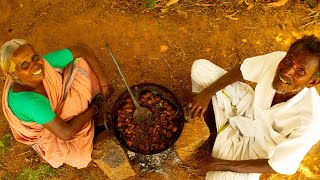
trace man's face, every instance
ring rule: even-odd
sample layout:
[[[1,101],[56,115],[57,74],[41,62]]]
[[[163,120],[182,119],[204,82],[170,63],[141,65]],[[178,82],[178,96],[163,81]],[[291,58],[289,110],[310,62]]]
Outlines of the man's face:
[[[32,46],[28,44],[20,46],[16,51],[15,51],[11,60],[15,65],[15,72],[14,72],[22,84],[26,85],[30,87],[36,87],[42,83],[42,79],[44,78],[44,75],[43,60]]]
[[[304,50],[301,46],[296,46],[288,51],[287,55],[283,58],[279,64],[272,84],[274,89],[280,94],[284,94],[294,92],[299,92],[311,82],[313,76],[319,67],[319,60],[317,56],[311,55],[308,51]]]

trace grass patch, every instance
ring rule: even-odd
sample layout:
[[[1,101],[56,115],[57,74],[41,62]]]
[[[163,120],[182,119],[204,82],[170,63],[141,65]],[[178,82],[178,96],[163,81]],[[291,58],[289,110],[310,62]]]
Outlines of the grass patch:
[[[143,7],[146,8],[155,8],[157,0],[144,0]]]
[[[34,170],[30,168],[24,169],[23,172],[18,175],[17,179],[20,180],[35,180],[44,179],[46,177],[54,177],[56,174],[56,170],[51,167],[52,166],[47,165],[43,165],[38,168],[39,169]]]
[[[157,27],[161,29],[163,26],[162,22],[159,20],[157,22]]]
[[[85,180],[91,180],[96,179],[92,177],[89,173],[85,172],[84,173],[80,173],[79,176],[83,178]]]
[[[10,145],[11,145],[11,137],[13,137],[9,134],[7,134],[3,136],[0,140],[0,151],[1,155],[4,155],[7,150],[8,150]]]

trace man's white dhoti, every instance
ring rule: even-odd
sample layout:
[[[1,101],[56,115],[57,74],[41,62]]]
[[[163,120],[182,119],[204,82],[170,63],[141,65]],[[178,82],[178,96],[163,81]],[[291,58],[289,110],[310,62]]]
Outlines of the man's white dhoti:
[[[314,144],[319,140],[319,133],[313,135],[311,131],[317,129],[314,127],[320,128],[319,117],[314,113],[315,107],[320,108],[319,104],[320,100],[315,88],[308,89],[306,88],[297,95],[288,101],[271,107],[272,100],[275,93],[271,85],[278,64],[286,53],[282,52],[276,52],[261,56],[246,59],[242,65],[241,70],[244,78],[258,83],[254,91],[249,85],[241,82],[234,83],[217,92],[212,98],[212,100],[218,134],[213,149],[212,156],[220,159],[231,160],[269,159],[268,163],[275,171],[285,174],[293,174],[297,169],[301,160],[311,147]],[[207,60],[196,60],[191,69],[192,87],[193,92],[199,92],[211,84],[226,73],[226,71]],[[259,179],[260,173],[240,173],[225,171],[211,171],[206,174],[206,179],[214,180],[247,179]],[[220,132],[219,133],[219,129],[224,129]]]

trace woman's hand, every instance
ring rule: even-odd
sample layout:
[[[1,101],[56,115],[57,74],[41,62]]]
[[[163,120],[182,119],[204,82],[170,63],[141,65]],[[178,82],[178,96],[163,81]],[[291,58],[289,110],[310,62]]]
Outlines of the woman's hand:
[[[114,91],[114,89],[111,84],[108,83],[104,85],[100,85],[100,89],[101,93],[103,96],[105,101],[110,98]]]
[[[193,99],[189,106],[190,106],[190,113],[192,118],[193,118],[200,114],[200,117],[203,117],[205,112],[206,112],[208,106],[210,101],[211,101],[212,96],[204,91],[202,91],[202,92],[193,97]]]

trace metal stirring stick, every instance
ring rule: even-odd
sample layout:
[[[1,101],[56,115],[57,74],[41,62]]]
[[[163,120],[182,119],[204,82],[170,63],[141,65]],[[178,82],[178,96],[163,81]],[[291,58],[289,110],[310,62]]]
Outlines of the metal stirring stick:
[[[126,86],[133,101],[136,109],[135,110],[133,114],[133,120],[136,122],[141,122],[144,120],[152,120],[153,116],[152,117],[152,113],[148,108],[144,107],[141,107],[136,100],[122,72],[120,68],[114,55],[113,54],[111,49],[108,43],[105,44],[106,48],[108,49],[113,61],[117,68]]]

